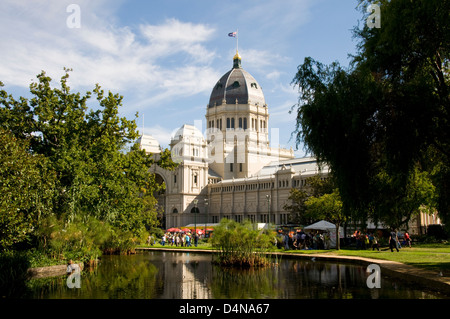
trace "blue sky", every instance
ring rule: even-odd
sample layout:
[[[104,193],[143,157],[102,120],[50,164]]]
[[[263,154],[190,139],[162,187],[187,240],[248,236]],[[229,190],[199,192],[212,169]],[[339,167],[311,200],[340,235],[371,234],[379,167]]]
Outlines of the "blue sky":
[[[211,90],[219,78],[231,68],[237,41],[226,34],[238,30],[239,48],[243,68],[255,77],[263,89],[270,114],[269,129],[276,130],[280,146],[296,148],[295,140],[290,138],[295,126],[295,114],[289,114],[290,107],[297,102],[298,93],[291,83],[298,65],[308,56],[326,64],[336,61],[348,66],[348,54],[354,54],[357,42],[352,37],[352,29],[363,21],[362,13],[357,9],[357,0],[291,0],[277,1],[261,0],[221,1],[171,0],[161,1],[101,0],[46,0],[1,0],[0,9],[0,79],[5,85],[4,89],[15,96],[28,96],[28,87],[44,69],[58,87],[65,66],[71,68],[70,87],[82,93],[93,89],[98,82],[105,91],[122,94],[124,99],[120,114],[132,120],[139,111],[140,117],[136,120],[140,130],[157,138],[163,147],[167,147],[172,135],[182,124],[205,125],[205,112]],[[68,22],[76,11],[67,10],[71,3],[79,6],[79,28],[70,28]],[[305,155],[300,144],[297,156]]]

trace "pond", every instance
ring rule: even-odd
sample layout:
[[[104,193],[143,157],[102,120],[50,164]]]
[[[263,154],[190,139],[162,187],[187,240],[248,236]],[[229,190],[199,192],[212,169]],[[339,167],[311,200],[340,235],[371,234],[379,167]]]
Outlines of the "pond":
[[[438,293],[421,289],[399,279],[381,274],[380,288],[369,288],[367,282],[368,274],[366,267],[347,263],[326,262],[309,259],[299,259],[283,257],[272,267],[263,269],[243,270],[225,269],[212,263],[212,253],[196,253],[153,251],[148,251],[126,256],[103,256],[99,265],[92,270],[84,270],[78,278],[78,287],[76,278],[68,283],[67,276],[29,280],[28,293],[21,297],[33,299],[440,299],[449,297]]]

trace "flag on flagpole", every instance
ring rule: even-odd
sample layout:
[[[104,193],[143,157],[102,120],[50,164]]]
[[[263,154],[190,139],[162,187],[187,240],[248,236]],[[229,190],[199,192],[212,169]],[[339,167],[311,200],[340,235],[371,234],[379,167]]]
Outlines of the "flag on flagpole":
[[[238,32],[232,32],[227,34],[229,35],[227,36],[232,37],[236,37],[237,33]]]

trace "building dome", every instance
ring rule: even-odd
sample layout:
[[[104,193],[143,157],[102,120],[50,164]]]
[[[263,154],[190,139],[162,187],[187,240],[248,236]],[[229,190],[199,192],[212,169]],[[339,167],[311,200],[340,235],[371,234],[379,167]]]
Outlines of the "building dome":
[[[184,139],[184,140],[188,140],[193,143],[200,143],[200,144],[204,142],[204,138],[202,133],[199,129],[192,125],[185,124],[177,130],[175,134],[172,137],[172,141],[176,141],[178,142]]]
[[[186,124],[179,128],[173,136],[171,140],[171,144],[172,160],[175,162],[180,162],[183,160],[200,160],[205,157],[207,157],[206,142],[201,131],[194,126]]]
[[[150,153],[154,154],[162,152],[161,151],[160,145],[159,143],[155,138],[150,135],[143,135],[138,138],[138,139],[136,143],[140,146],[140,149],[142,149],[146,151],[146,153]]]
[[[210,108],[224,104],[250,104],[262,106],[266,106],[264,95],[262,90],[259,84],[252,75],[251,75],[241,67],[241,57],[237,52],[233,59],[233,68],[222,76],[213,88],[208,105]]]

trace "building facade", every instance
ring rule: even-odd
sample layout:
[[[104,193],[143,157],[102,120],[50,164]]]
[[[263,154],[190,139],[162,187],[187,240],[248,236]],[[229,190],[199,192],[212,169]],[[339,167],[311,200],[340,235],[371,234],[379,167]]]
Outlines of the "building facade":
[[[185,124],[173,134],[170,146],[173,160],[180,165],[173,171],[164,170],[156,165],[151,167],[151,171],[156,174],[158,180],[165,183],[166,191],[158,196],[158,204],[164,208],[164,228],[177,227],[190,224],[218,223],[224,217],[240,221],[247,219],[263,223],[269,222],[278,224],[287,223],[289,214],[282,208],[287,202],[291,187],[302,187],[307,177],[318,174],[326,175],[329,170],[325,167],[320,171],[314,158],[294,158],[294,150],[271,146],[269,139],[269,109],[261,87],[254,77],[243,68],[238,52],[233,58],[233,67],[221,77],[213,87],[206,109],[206,137],[196,126]],[[137,141],[143,149],[157,157],[160,150],[158,142],[152,136],[144,135]]]
[[[247,219],[260,223],[287,224],[289,212],[282,208],[287,204],[291,188],[305,188],[307,177],[318,175],[325,179],[329,172],[327,165],[319,167],[314,157],[295,158],[293,150],[270,146],[269,135],[269,110],[261,86],[241,65],[241,58],[237,52],[233,59],[233,67],[221,77],[213,87],[206,109],[206,137],[196,126],[185,124],[173,134],[170,146],[173,160],[180,164],[174,171],[165,170],[156,165],[151,167],[151,171],[156,174],[157,180],[166,184],[166,191],[158,196],[158,204],[164,208],[163,228],[168,228],[196,224],[204,225],[219,222],[223,217],[239,221]],[[143,149],[157,157],[160,150],[158,142],[152,136],[144,135],[137,141]],[[421,213],[413,228],[421,227],[423,218]]]

